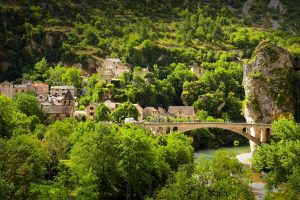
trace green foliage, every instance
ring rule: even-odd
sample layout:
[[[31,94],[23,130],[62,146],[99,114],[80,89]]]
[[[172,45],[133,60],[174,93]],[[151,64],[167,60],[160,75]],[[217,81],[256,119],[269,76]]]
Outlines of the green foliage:
[[[229,199],[255,199],[251,191],[241,165],[235,157],[235,156],[218,150],[211,160],[201,158],[195,167],[185,166],[185,168],[181,168],[162,190],[157,195],[157,199]]]
[[[165,144],[161,146],[159,146],[157,151],[159,152],[160,159],[164,160],[170,166],[171,170],[176,171],[178,170],[180,165],[193,163],[192,162],[193,158],[193,149],[190,145],[190,143],[186,137],[181,133],[173,133],[166,137],[165,140]],[[160,138],[158,138],[159,142]]]
[[[36,98],[36,97],[30,94],[26,93],[20,93],[15,96],[14,104],[17,109],[21,112],[25,114],[29,117],[30,116],[37,116],[41,121],[43,118],[43,111],[41,108],[40,104]]]
[[[240,145],[240,142],[237,140],[234,141],[234,146],[236,147]]]
[[[109,121],[110,119],[110,113],[111,113],[110,109],[106,106],[104,106],[106,105],[102,103],[97,107],[96,112],[95,120],[98,122],[103,121]]]
[[[0,198],[4,200],[8,200],[11,199],[14,188],[14,184],[12,183],[10,183],[2,178],[0,178]]]
[[[72,68],[68,68],[64,74],[62,74],[61,79],[63,83],[63,84],[68,85],[72,85],[76,87],[76,88],[80,90],[82,88],[83,80],[82,76],[81,75],[81,71],[80,69]]]
[[[134,105],[129,102],[126,102],[122,104],[111,113],[112,120],[116,122],[124,122],[124,119],[127,118],[135,118],[133,119],[137,120],[139,114],[137,110]]]
[[[9,98],[5,96],[0,96],[0,133],[1,137],[5,138],[9,138],[13,135],[27,134],[31,132],[36,126],[40,122],[39,118],[34,115],[28,117],[27,115],[22,113],[16,108],[16,104]],[[26,105],[31,105],[35,106],[35,105],[34,99],[33,104],[28,104]],[[37,113],[39,113],[39,110],[37,110]]]
[[[117,155],[117,138],[115,132],[109,127],[105,125],[101,124],[95,124],[95,126],[90,128],[86,130],[85,134],[82,135],[79,140],[74,146],[71,151],[71,171],[76,181],[75,183],[76,185],[76,198],[82,198],[97,199],[102,198],[106,199],[117,195],[118,180],[117,177],[117,163],[118,159]]]
[[[34,182],[37,183],[42,181],[46,173],[46,165],[48,160],[48,156],[45,148],[41,141],[31,137],[25,135],[21,135],[16,137],[9,140],[0,139],[0,167],[1,165],[0,175],[2,179],[6,180],[9,185],[6,184],[6,187],[9,187],[9,190],[12,190],[12,183],[13,185],[13,193],[11,197],[14,199],[29,198],[29,190],[30,184]]]
[[[292,192],[295,195],[299,197],[300,192],[299,187],[298,181],[299,177],[299,152],[300,146],[299,125],[295,123],[294,119],[292,117],[286,118],[281,117],[278,121],[274,122],[272,126],[272,141],[270,145],[264,145],[258,149],[254,156],[254,161],[253,165],[256,170],[269,172],[266,178],[269,189],[276,187],[283,188],[284,190]]]

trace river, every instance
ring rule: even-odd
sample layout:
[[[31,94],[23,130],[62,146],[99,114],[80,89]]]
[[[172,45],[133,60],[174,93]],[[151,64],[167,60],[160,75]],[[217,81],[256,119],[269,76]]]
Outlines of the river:
[[[213,148],[199,150],[194,153],[194,157],[197,158],[204,155],[205,156],[209,158],[213,156],[214,153],[218,150],[223,150],[227,152],[233,152],[236,156],[239,161],[244,164],[247,173],[252,180],[251,186],[256,200],[260,200],[265,198],[266,192],[264,188],[265,184],[263,179],[261,178],[259,173],[255,172],[250,168],[251,162],[252,157],[250,147],[248,146],[242,146],[240,147],[233,147]]]

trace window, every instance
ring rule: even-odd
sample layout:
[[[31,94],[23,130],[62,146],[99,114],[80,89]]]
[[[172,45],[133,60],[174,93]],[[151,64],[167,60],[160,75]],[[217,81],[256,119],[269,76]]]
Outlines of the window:
[[[94,110],[94,107],[90,107],[90,110]]]
[[[92,112],[88,113],[92,116],[94,116],[94,112]]]
[[[66,93],[62,93],[63,97],[65,94]]]
[[[70,117],[69,113],[68,115],[67,113],[66,117]]]

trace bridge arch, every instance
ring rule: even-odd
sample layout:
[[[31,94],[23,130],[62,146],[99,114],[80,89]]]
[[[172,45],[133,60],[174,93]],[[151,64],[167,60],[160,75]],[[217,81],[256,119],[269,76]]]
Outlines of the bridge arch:
[[[236,133],[243,136],[244,137],[245,137],[251,141],[258,145],[261,145],[260,139],[252,136],[251,137],[250,130],[246,128],[247,129],[244,129],[245,127],[241,129],[240,130],[235,128],[219,127],[200,127],[198,128],[192,128],[184,129],[180,129],[181,132],[184,133],[188,131],[199,129],[210,128],[214,128],[228,130],[232,132]]]
[[[172,133],[176,128],[181,132],[186,132],[192,130],[206,128],[215,128],[228,130],[236,133],[241,135],[245,137],[257,145],[261,145],[262,143],[266,143],[270,141],[271,128],[271,124],[257,124],[237,123],[215,122],[157,122],[150,122],[146,123],[142,123],[143,127],[152,129],[155,135],[161,134],[165,134],[169,127]]]

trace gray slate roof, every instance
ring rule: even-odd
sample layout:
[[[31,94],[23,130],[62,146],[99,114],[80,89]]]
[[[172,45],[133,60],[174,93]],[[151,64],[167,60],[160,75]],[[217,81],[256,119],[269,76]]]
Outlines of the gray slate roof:
[[[74,100],[74,98],[71,93],[70,90],[67,90],[67,92],[62,100]]]

